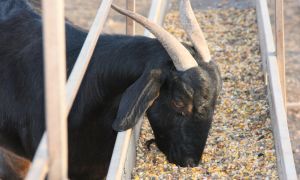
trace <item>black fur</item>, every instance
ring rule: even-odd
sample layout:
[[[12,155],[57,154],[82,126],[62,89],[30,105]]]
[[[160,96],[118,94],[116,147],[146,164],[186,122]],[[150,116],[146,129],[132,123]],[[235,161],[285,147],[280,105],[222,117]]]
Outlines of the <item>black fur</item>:
[[[115,130],[124,130],[134,126],[138,120],[146,111],[153,129],[157,145],[166,155],[170,161],[182,166],[192,166],[198,163],[204,148],[211,121],[216,100],[221,87],[220,75],[217,67],[213,62],[206,64],[196,57],[200,66],[184,72],[176,71],[169,56],[157,40],[139,36],[101,35],[71,111],[68,118],[69,166],[69,178],[74,179],[95,179],[105,176],[111,156],[117,132],[112,129],[112,124]],[[31,161],[33,157],[45,128],[44,109],[43,58],[41,19],[39,15],[35,14],[27,4],[20,0],[0,0],[0,124],[0,146],[19,156]],[[67,65],[67,75],[69,75],[86,37],[87,33],[66,23]],[[179,101],[185,105],[181,107],[174,106],[174,101]],[[0,161],[0,169],[11,162]]]

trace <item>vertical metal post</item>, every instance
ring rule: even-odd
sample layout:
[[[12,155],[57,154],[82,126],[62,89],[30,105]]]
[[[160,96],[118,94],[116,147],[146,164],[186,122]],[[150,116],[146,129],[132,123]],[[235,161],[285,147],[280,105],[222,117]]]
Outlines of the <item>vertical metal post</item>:
[[[135,22],[131,19],[127,17],[126,18],[126,34],[129,35],[134,35],[135,33]],[[135,0],[126,0],[126,5],[128,10],[135,12]]]
[[[43,25],[44,47],[44,59],[45,81],[45,91],[46,113],[46,123],[48,138],[49,170],[48,178],[51,180],[58,180],[67,179],[67,174],[68,170],[67,165],[67,128],[66,97],[66,61],[65,35],[64,12],[64,0],[43,0],[42,6],[43,8]]]
[[[275,14],[276,34],[276,50],[279,69],[280,79],[281,86],[284,102],[285,106],[286,104],[286,89],[285,70],[285,50],[284,31],[284,7],[283,0],[275,0]]]
[[[150,8],[149,13],[148,19],[157,23],[158,24],[162,24],[163,22],[164,17],[165,13],[166,10],[162,11],[158,11],[157,9],[162,9],[166,8],[169,2],[169,0],[152,0],[152,3]],[[148,37],[155,38],[153,34],[151,32],[146,29],[145,30],[144,35]]]

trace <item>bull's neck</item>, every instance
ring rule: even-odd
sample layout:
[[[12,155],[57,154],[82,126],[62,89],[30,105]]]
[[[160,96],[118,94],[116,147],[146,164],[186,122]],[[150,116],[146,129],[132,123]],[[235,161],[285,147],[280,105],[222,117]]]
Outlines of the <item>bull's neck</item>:
[[[82,86],[83,94],[90,94],[93,88],[93,92],[98,92],[97,95],[100,101],[107,97],[120,95],[141,76],[148,64],[154,63],[155,64],[162,59],[167,59],[168,56],[160,43],[156,40],[144,37],[137,37],[117,35],[101,35],[99,39],[85,76],[85,78]],[[78,55],[86,35],[84,32],[77,30],[74,31],[73,27],[67,25],[67,44],[69,60],[68,61],[69,73],[75,61],[75,60]]]
[[[122,93],[133,83],[141,76],[145,69],[148,64],[155,63],[160,57],[156,55],[158,54],[161,56],[165,53],[160,44],[155,40],[143,37],[117,36],[110,36],[104,35],[99,38],[99,42],[95,50],[90,66],[90,71],[98,78],[96,78],[99,83],[99,88],[106,90],[108,94],[115,93]],[[161,53],[158,51],[162,51]]]

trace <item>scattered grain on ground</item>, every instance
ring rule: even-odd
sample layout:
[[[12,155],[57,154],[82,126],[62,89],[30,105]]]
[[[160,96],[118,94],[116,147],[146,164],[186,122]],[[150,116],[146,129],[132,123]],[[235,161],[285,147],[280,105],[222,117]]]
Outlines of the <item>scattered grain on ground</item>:
[[[196,12],[196,16],[199,21],[207,39],[214,58],[218,63],[223,77],[223,88],[215,114],[213,124],[201,162],[198,167],[192,168],[184,168],[168,163],[165,157],[154,144],[149,152],[145,146],[145,142],[153,137],[152,131],[147,120],[143,124],[140,137],[137,148],[137,155],[136,166],[132,173],[132,179],[196,179],[209,178],[216,179],[223,178],[246,179],[258,179],[265,178],[278,179],[276,167],[276,159],[270,118],[269,116],[267,99],[259,47],[258,32],[256,21],[255,9],[232,9],[215,10],[211,10]],[[170,32],[183,41],[187,41],[184,31],[180,27],[177,11],[172,11],[166,15],[164,27]]]

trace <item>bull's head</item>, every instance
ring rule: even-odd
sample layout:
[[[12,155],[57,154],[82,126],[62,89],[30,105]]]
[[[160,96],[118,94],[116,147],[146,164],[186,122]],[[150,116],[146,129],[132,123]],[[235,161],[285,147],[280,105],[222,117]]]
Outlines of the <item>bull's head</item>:
[[[113,124],[115,130],[122,131],[133,127],[146,111],[155,136],[155,141],[158,147],[167,157],[169,161],[181,166],[194,166],[198,164],[203,152],[212,120],[216,101],[221,88],[221,80],[219,71],[217,65],[211,59],[210,53],[205,39],[193,12],[189,0],[182,0],[180,4],[181,21],[188,35],[194,46],[190,49],[195,49],[197,53],[193,57],[189,51],[169,33],[159,26],[151,22],[145,18],[135,13],[125,10],[113,5],[113,9],[133,19],[145,27],[154,34],[161,43],[169,55],[176,69],[168,68],[161,68],[160,63],[148,65],[146,69],[139,79],[128,88],[123,95],[119,107],[117,117]]]

